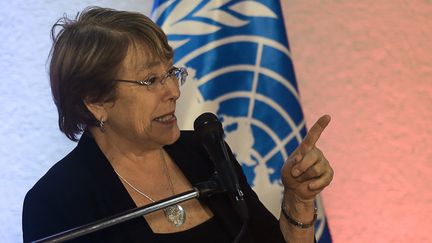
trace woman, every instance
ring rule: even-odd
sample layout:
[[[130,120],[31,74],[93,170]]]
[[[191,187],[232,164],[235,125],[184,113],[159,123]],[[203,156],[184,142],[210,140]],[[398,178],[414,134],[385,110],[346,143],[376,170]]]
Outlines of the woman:
[[[172,61],[173,54],[165,35],[153,22],[142,14],[101,8],[87,8],[75,20],[61,19],[52,28],[54,44],[51,52],[50,77],[53,96],[58,110],[60,128],[70,140],[78,141],[78,135],[83,132],[76,148],[47,172],[26,195],[23,212],[23,227],[24,241],[32,241],[174,195],[191,189],[194,184],[208,180],[214,171],[207,154],[192,131],[179,131],[175,114],[176,101],[180,95],[179,87],[185,80],[187,73],[185,69],[173,66]],[[324,116],[312,128],[305,140],[287,161],[282,170],[285,195],[282,205],[283,212],[279,221],[268,212],[248,185],[240,167],[236,164],[241,186],[249,209],[250,218],[241,242],[313,242],[314,197],[331,181],[333,172],[324,156],[315,146],[318,137],[329,121],[329,116]],[[79,242],[231,242],[239,232],[242,223],[226,195],[219,194],[207,199],[191,200],[172,207],[168,210],[160,211],[75,239]]]

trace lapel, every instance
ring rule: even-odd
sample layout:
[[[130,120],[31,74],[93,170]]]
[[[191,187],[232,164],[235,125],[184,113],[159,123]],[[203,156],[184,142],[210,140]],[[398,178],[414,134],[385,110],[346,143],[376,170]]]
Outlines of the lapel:
[[[83,166],[87,167],[93,177],[90,183],[95,195],[99,212],[102,217],[107,217],[137,207],[118,177],[115,173],[113,168],[94,140],[94,139],[84,134],[81,139],[77,147]],[[192,185],[209,180],[214,172],[214,167],[207,154],[198,141],[192,131],[182,131],[181,136],[174,144],[163,147]],[[223,194],[218,194],[208,198],[199,198],[199,200],[207,205],[211,210],[224,229],[233,237],[237,234],[240,229],[241,223],[227,196]],[[144,237],[152,242],[156,241],[155,236],[150,227],[143,217],[131,220],[137,229],[135,232],[139,232],[140,238]]]
[[[94,205],[99,218],[109,217],[136,207],[136,205],[118,177],[115,173],[113,168],[96,143],[94,139],[84,134],[78,143],[79,154],[82,159],[83,166],[85,166],[93,177],[90,184],[95,200],[92,201],[98,205]],[[142,216],[137,218],[120,224],[116,226],[111,226],[113,228],[121,227],[117,232],[129,232],[123,236],[122,240],[131,239],[139,239],[154,240],[152,230]]]

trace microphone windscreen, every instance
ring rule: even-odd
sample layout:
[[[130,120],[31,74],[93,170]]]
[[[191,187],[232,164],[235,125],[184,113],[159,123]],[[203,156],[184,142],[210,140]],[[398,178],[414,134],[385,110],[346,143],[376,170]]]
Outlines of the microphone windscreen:
[[[194,130],[198,132],[198,133],[202,135],[210,133],[216,133],[220,135],[223,134],[223,130],[222,125],[215,114],[208,112],[202,114],[198,117],[196,119],[194,122]]]

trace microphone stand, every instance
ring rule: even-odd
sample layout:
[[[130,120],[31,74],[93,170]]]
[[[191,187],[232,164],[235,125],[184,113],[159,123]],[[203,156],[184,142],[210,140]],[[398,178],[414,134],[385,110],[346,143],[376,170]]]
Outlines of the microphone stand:
[[[144,206],[128,210],[124,212],[81,226],[44,238],[32,242],[35,243],[42,243],[61,242],[73,239],[77,237],[85,235],[123,222],[157,211],[176,204],[196,198],[213,195],[214,193],[218,192],[218,186],[216,182],[212,181],[206,181],[198,184],[190,190]]]

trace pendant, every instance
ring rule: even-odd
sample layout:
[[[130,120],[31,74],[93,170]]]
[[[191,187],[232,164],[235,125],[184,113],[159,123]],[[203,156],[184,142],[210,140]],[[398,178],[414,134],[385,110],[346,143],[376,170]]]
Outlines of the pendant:
[[[184,209],[179,205],[174,205],[163,209],[163,210],[168,221],[173,224],[177,227],[181,226],[185,221],[186,217],[186,214]]]

